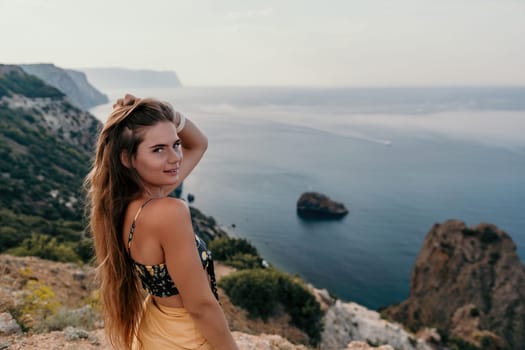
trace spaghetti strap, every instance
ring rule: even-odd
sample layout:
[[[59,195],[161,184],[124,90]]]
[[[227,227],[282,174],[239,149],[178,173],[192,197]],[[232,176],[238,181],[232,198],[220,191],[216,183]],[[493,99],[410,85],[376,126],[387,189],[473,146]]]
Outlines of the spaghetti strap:
[[[137,211],[132,223],[131,226],[128,239],[128,254],[130,254],[130,247],[134,232],[135,228],[135,223],[140,213],[146,204],[155,198],[151,198],[147,200],[139,207],[139,208]]]

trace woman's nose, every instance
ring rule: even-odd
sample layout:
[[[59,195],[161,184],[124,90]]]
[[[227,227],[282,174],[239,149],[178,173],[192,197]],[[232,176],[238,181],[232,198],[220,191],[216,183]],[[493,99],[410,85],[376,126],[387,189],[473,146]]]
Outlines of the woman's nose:
[[[182,160],[182,151],[179,149],[175,149],[171,148],[171,149],[168,161],[171,163],[175,163],[181,160]]]

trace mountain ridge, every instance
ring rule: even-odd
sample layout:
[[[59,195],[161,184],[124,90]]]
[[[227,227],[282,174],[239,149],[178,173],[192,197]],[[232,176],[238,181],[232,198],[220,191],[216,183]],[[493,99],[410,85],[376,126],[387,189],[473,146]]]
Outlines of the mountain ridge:
[[[39,63],[37,64],[24,64],[18,65],[27,73],[36,76],[47,84],[59,89],[68,96],[72,104],[81,109],[86,110],[95,106],[109,102],[108,97],[96,89],[88,80],[84,72],[69,69],[65,69],[58,67],[51,63]]]

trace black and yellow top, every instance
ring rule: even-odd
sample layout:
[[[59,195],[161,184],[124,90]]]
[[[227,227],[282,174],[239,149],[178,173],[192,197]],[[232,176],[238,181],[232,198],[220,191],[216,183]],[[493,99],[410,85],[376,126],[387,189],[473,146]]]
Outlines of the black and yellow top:
[[[162,263],[154,265],[145,265],[134,261],[130,254],[130,248],[135,229],[135,223],[142,209],[152,198],[141,205],[134,218],[130,229],[128,241],[128,254],[145,290],[152,295],[160,297],[167,297],[180,294],[169,274],[166,264]],[[195,235],[196,245],[203,267],[209,275],[211,290],[218,301],[218,296],[215,276],[212,256],[205,243],[201,238]]]

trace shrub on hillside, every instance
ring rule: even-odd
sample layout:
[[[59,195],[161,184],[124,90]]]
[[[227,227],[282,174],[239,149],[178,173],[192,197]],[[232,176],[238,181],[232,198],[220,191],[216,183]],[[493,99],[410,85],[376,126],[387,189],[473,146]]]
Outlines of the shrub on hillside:
[[[24,232],[8,226],[2,226],[0,229],[0,252],[6,249],[14,247],[20,243],[28,235]]]
[[[11,311],[15,318],[24,330],[32,328],[44,319],[56,313],[60,305],[60,304],[53,291],[50,287],[38,281],[32,280],[28,280],[21,292],[21,298],[16,304],[15,309]]]
[[[241,269],[250,269],[260,267],[262,266],[262,259],[259,255],[256,248],[245,239],[232,238],[228,237],[221,237],[210,242],[209,247],[213,255],[214,259],[223,261],[229,265]]]
[[[313,346],[319,344],[322,327],[321,319],[323,315],[319,304],[313,295],[299,278],[294,278],[284,273],[274,269],[251,269],[238,271],[222,278],[219,282],[219,286],[223,288],[232,302],[248,311],[250,317],[259,317],[265,320],[275,313],[277,305],[281,304],[286,312],[290,315],[292,323],[308,335]]]
[[[45,235],[32,234],[30,238],[25,239],[18,247],[12,248],[7,251],[8,253],[19,256],[36,256],[44,259],[63,262],[80,262],[80,258],[75,252],[70,244],[64,243],[59,243],[56,238]]]
[[[2,206],[7,206],[7,203],[0,203],[0,252],[20,245],[25,239],[30,238],[32,233],[36,232],[57,238],[61,242],[78,242],[82,240],[84,227],[83,223],[79,221],[51,220],[47,217],[29,215],[25,215]],[[0,191],[4,189],[0,183]],[[2,192],[2,196],[6,193]],[[0,200],[6,199],[2,197]]]
[[[236,272],[222,278],[219,282],[219,286],[223,288],[232,302],[248,311],[250,317],[255,318],[259,317],[265,320],[274,313],[277,304],[279,288],[278,283],[279,279],[275,271],[269,271],[261,269],[254,269],[252,270],[245,270]]]
[[[280,301],[291,318],[293,324],[304,331],[310,338],[312,344],[317,344],[320,340],[322,311],[318,302],[315,297],[306,286],[299,278],[294,278],[283,274],[280,278]]]
[[[229,258],[226,261],[227,264],[240,270],[245,269],[251,269],[260,268],[262,265],[262,259],[259,257],[254,255],[242,253],[238,253]]]
[[[34,76],[18,71],[12,71],[0,77],[0,96],[4,95],[8,97],[11,93],[20,94],[29,97],[42,97],[59,98],[65,95],[58,89],[48,85],[38,78]]]
[[[231,257],[236,254],[240,253],[249,254],[257,256],[258,253],[255,247],[249,243],[246,239],[242,239],[226,237],[222,237],[214,240],[210,244],[210,248],[215,258],[221,260],[225,260]]]
[[[81,240],[81,241],[73,243],[73,249],[77,256],[84,262],[89,262],[93,259],[94,255],[94,244],[92,240],[92,239],[85,238]]]

